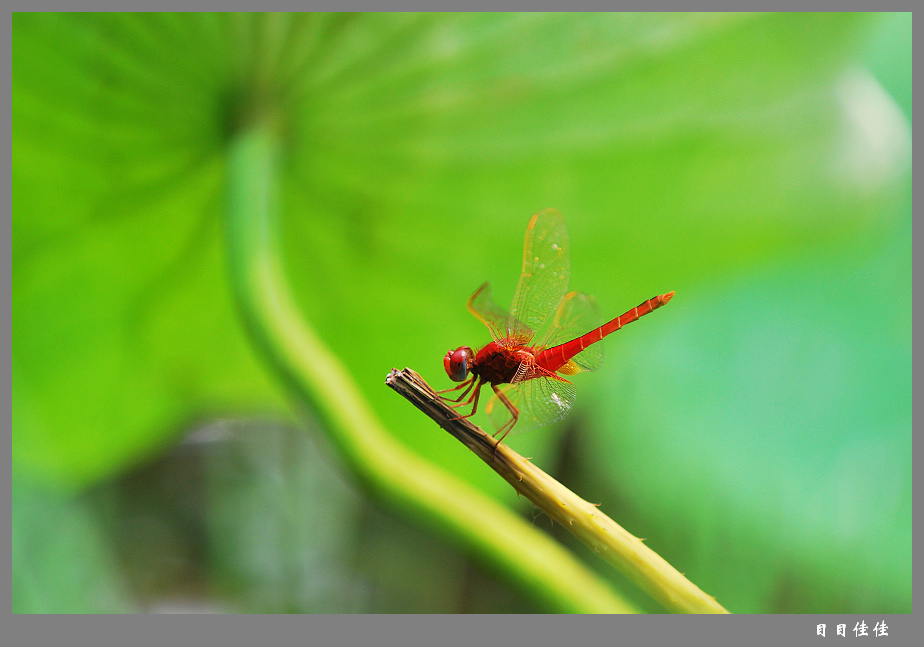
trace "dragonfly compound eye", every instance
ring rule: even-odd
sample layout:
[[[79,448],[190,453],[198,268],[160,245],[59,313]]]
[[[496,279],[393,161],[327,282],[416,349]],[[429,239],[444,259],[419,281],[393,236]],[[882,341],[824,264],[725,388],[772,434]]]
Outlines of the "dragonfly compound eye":
[[[444,357],[444,367],[448,375],[453,381],[458,382],[464,381],[468,377],[469,369],[472,359],[472,349],[466,346],[458,348],[454,351],[449,351]]]

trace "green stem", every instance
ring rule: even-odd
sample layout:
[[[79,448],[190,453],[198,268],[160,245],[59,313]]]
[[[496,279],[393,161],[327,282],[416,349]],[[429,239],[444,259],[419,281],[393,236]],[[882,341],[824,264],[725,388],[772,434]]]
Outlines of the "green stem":
[[[307,402],[325,419],[330,438],[351,470],[375,497],[416,519],[422,519],[456,540],[491,566],[501,571],[528,594],[555,611],[579,613],[629,613],[638,611],[605,582],[549,537],[531,527],[506,508],[395,442],[367,405],[357,385],[335,355],[329,351],[303,319],[287,289],[273,239],[281,138],[270,118],[234,137],[229,153],[227,233],[233,285],[247,328],[272,367],[283,377],[299,401]]]

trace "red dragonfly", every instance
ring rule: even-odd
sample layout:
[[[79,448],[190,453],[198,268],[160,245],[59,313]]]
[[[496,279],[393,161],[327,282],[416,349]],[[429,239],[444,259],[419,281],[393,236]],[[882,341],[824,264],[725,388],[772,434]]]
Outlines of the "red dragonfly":
[[[449,351],[444,357],[444,368],[452,381],[462,383],[439,394],[465,389],[457,398],[441,395],[453,408],[471,405],[471,412],[458,419],[470,418],[477,410],[481,387],[488,384],[494,392],[486,407],[501,442],[516,424],[518,434],[561,420],[571,409],[575,396],[574,384],[564,377],[599,368],[604,359],[603,345],[596,342],[667,303],[674,295],[674,291],[649,299],[604,325],[593,297],[575,291],[567,292],[570,275],[570,256],[568,236],[563,217],[556,209],[545,209],[535,214],[529,222],[525,239],[523,267],[509,312],[493,302],[489,283],[484,283],[467,302],[469,311],[487,326],[493,340],[476,353],[467,345]]]

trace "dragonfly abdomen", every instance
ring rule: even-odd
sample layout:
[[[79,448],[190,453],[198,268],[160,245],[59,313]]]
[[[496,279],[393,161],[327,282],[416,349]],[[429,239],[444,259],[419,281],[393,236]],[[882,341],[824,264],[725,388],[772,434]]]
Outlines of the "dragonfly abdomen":
[[[550,371],[557,371],[574,357],[587,348],[615,331],[666,304],[674,295],[674,291],[652,298],[601,326],[573,340],[546,350],[539,354],[536,362],[543,368]]]

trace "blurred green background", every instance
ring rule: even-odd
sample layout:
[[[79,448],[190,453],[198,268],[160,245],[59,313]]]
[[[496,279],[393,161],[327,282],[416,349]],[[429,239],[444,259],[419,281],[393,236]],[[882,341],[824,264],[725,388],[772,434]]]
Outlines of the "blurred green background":
[[[670,306],[607,339],[605,369],[577,377],[576,407],[563,423],[509,440],[512,446],[621,523],[734,613],[910,613],[912,604],[911,303],[911,14],[641,14],[103,15],[13,14],[12,112],[12,607],[14,612],[228,611],[291,612],[548,612],[448,536],[379,505],[345,468],[312,410],[296,412],[241,324],[230,287],[223,219],[228,142],[256,105],[272,102],[288,124],[280,235],[288,278],[305,318],[348,369],[391,434],[414,451],[517,510],[541,532],[551,532],[646,610],[661,609],[527,504],[480,462],[382,383],[390,368],[412,366],[437,388],[449,386],[440,359],[449,348],[486,343],[488,331],[464,309],[467,297],[487,279],[501,303],[513,296],[526,221],[540,207],[557,207],[569,222],[573,288],[595,295],[605,315],[614,316],[655,294],[677,290]]]

